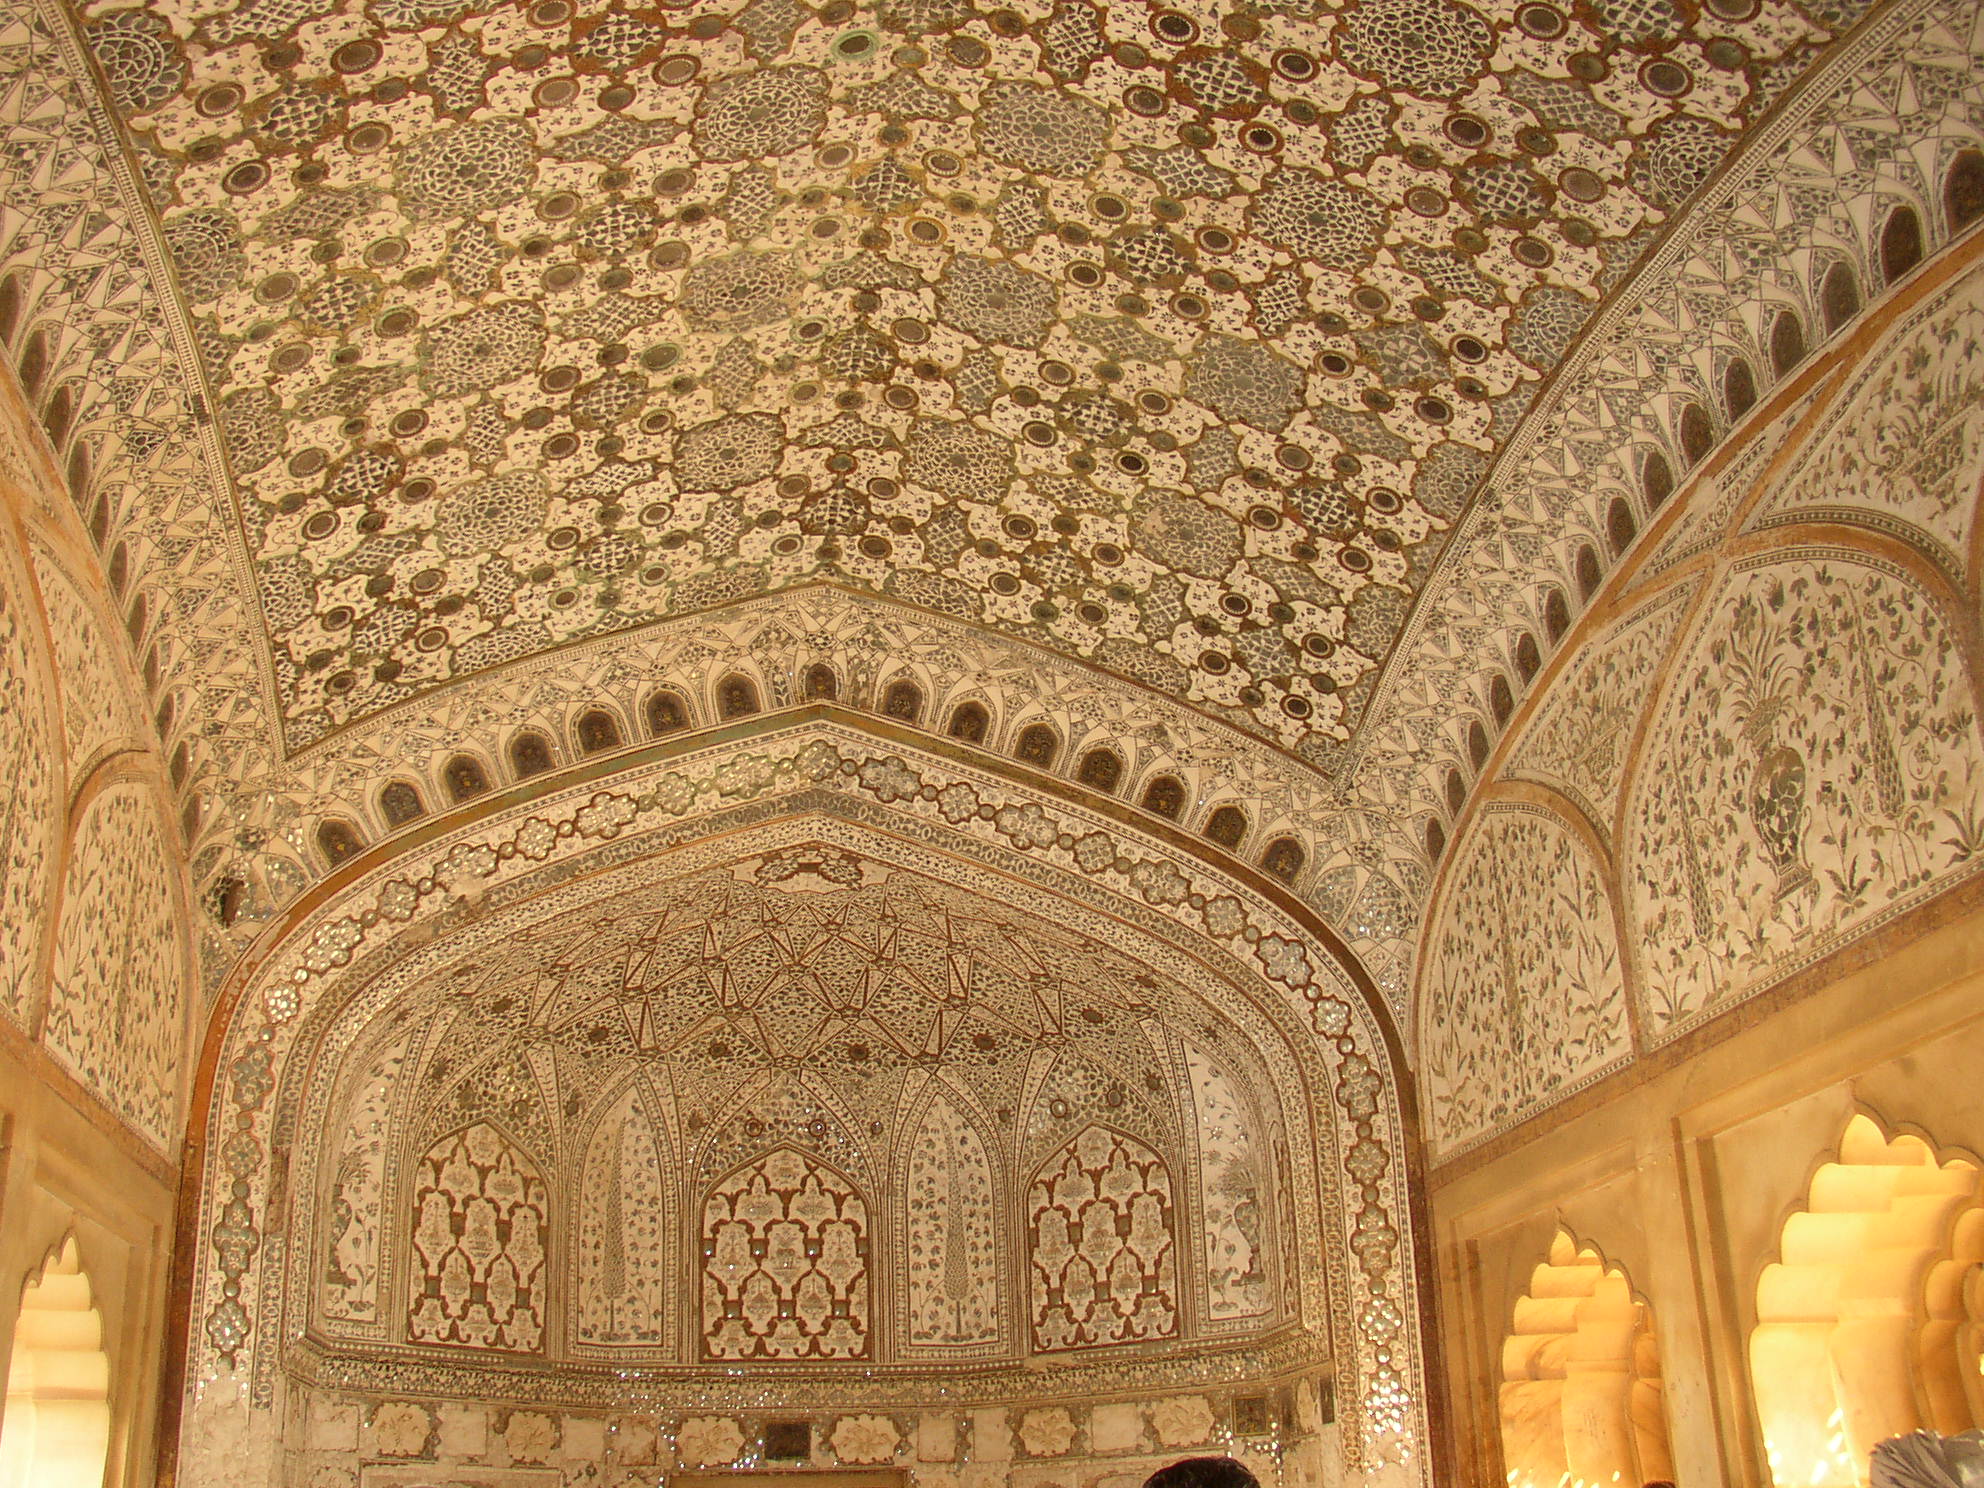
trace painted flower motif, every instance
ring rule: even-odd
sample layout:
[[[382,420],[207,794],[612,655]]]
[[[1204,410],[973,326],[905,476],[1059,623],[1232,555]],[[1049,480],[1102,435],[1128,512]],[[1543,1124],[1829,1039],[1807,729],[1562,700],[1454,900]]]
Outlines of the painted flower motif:
[[[423,1454],[433,1425],[428,1414],[421,1406],[406,1402],[388,1402],[380,1405],[374,1415],[373,1428],[377,1450],[384,1455],[410,1457]]]
[[[831,1439],[836,1454],[844,1463],[861,1464],[884,1462],[892,1459],[900,1442],[900,1436],[893,1422],[880,1415],[842,1417],[835,1425]]]
[[[1130,876],[1134,885],[1148,902],[1157,905],[1167,905],[1183,902],[1190,893],[1190,884],[1184,874],[1169,862],[1158,860],[1144,860],[1134,867]]]
[[[886,760],[871,760],[864,763],[857,774],[863,787],[884,803],[914,798],[921,789],[922,783],[919,777],[898,758],[892,756]]]
[[[1019,846],[1025,848],[1043,849],[1052,845],[1058,836],[1057,824],[1048,817],[1037,803],[1029,802],[1017,807],[1010,805],[999,808],[994,818],[995,829]]]
[[[1076,1433],[1075,1424],[1068,1410],[1062,1407],[1030,1410],[1023,1419],[1020,1428],[1020,1439],[1028,1453],[1037,1456],[1058,1456],[1066,1454],[1072,1447]]]
[[[1292,987],[1304,986],[1311,980],[1311,970],[1306,951],[1300,944],[1276,935],[1265,936],[1257,943],[1256,950],[1267,974],[1273,979]]]
[[[1214,936],[1222,938],[1238,935],[1248,922],[1245,912],[1238,900],[1230,896],[1221,896],[1210,901],[1204,912],[1204,918],[1207,928]]]
[[[737,1422],[729,1418],[711,1417],[690,1417],[681,1423],[676,1436],[677,1455],[683,1463],[694,1466],[711,1466],[732,1463],[744,1446],[744,1433]]]
[[[937,802],[940,811],[946,821],[954,825],[973,818],[977,813],[980,803],[977,791],[969,784],[958,782],[945,787],[938,793]]]
[[[1159,1441],[1168,1448],[1179,1448],[1197,1445],[1206,1441],[1213,1430],[1215,1419],[1211,1406],[1203,1396],[1193,1395],[1163,1399],[1152,1408],[1151,1419]]]
[[[1074,852],[1076,862],[1085,873],[1095,874],[1114,864],[1116,857],[1116,844],[1112,838],[1102,833],[1090,833],[1077,841]]]
[[[517,1412],[510,1417],[504,1434],[511,1458],[519,1462],[540,1463],[545,1462],[556,1446],[558,1435],[556,1424],[549,1416],[534,1412]]]

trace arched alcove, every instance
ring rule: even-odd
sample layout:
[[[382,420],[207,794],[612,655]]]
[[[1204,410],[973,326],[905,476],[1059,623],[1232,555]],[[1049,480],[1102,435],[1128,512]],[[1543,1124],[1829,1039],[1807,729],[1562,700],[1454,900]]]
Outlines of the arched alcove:
[[[69,1237],[24,1286],[8,1369],[4,1418],[0,1416],[0,1488],[100,1488],[110,1445],[109,1364],[104,1348],[102,1320],[73,1235]]]
[[[458,866],[420,870],[419,883],[465,885],[461,844],[523,832],[580,848],[555,868],[488,884],[478,913],[447,937],[393,936],[312,978],[302,1015],[285,1026],[264,1113],[294,1131],[275,1211],[295,1260],[252,1313],[243,1358],[301,1327],[323,1373],[273,1361],[279,1390],[301,1406],[379,1396],[413,1367],[437,1381],[437,1398],[528,1410],[543,1377],[558,1378],[571,1410],[613,1409],[615,1380],[636,1369],[667,1412],[692,1399],[744,1411],[761,1365],[792,1370],[827,1410],[890,1410],[890,1398],[961,1411],[1006,1399],[1034,1409],[1100,1394],[1130,1361],[1167,1394],[1224,1390],[1258,1350],[1333,1374],[1356,1431],[1389,1431],[1375,1358],[1332,1342],[1373,1295],[1373,1273],[1348,1258],[1352,1227],[1382,1222],[1409,1247],[1392,1205],[1404,1163],[1338,1112],[1389,1101],[1390,1062],[1325,982],[1335,950],[1236,870],[1224,888],[1260,927],[1260,943],[1228,946],[1122,889],[1085,886],[1005,835],[1014,823],[1035,834],[1072,808],[1018,778],[1005,785],[889,736],[886,773],[833,721],[794,718],[788,730],[714,743],[707,765],[733,781],[731,759],[774,759],[758,789],[776,790],[798,760],[820,788],[788,807],[777,795],[716,798],[687,823],[646,786],[683,768],[656,760],[580,802],[502,797],[407,851]],[[1049,1200],[1073,1196],[1098,1173],[1138,1179],[1055,1271],[1058,1302],[1031,1317],[1036,1176],[1050,1170]],[[1104,874],[1125,874],[1131,852],[1221,875],[1223,855],[1150,821],[1151,837],[1119,823]],[[1163,1242],[1124,1241],[1085,1286],[1079,1273],[1120,1219]],[[787,1275],[780,1226],[802,1211],[804,1265]],[[1298,876],[1291,830],[1278,825],[1261,850]],[[1386,1279],[1385,1303],[1417,1329],[1412,1293]],[[928,802],[939,853],[907,835]],[[1380,1175],[1344,1202],[1346,1164]],[[258,1254],[214,1250],[215,1265],[263,1266]],[[1112,1298],[1134,1259],[1140,1280],[1121,1309]],[[352,886],[321,912],[341,919],[357,907]],[[1396,1333],[1384,1351],[1406,1361],[1418,1345]],[[822,771],[823,748],[863,764]],[[967,783],[987,814],[957,812]],[[1338,1094],[1335,1067],[1360,1082]],[[1051,1380],[1029,1361],[1055,1355]]]
[[[1509,1488],[1560,1488],[1568,1484],[1629,1488],[1672,1482],[1674,1475],[1658,1350],[1649,1306],[1635,1297],[1627,1276],[1560,1228],[1545,1259],[1532,1270],[1528,1291],[1515,1302],[1512,1328],[1502,1347],[1498,1400],[1503,1462]]]
[[[1767,1461],[1777,1488],[1863,1488],[1869,1481],[1869,1454],[1878,1441],[1923,1428],[1951,1434],[1984,1424],[1979,1348],[1984,1296],[1977,1277],[1984,1262],[1984,1187],[1977,1164],[1959,1157],[1940,1162],[1930,1144],[1910,1133],[1888,1138],[1871,1118],[1857,1113],[1845,1126],[1836,1155],[1816,1168],[1801,1206],[1783,1221],[1777,1258],[1760,1274],[1747,1362]]]
[[[988,735],[990,724],[990,715],[983,705],[974,701],[968,701],[955,708],[946,727],[949,736],[968,743],[982,744]]]

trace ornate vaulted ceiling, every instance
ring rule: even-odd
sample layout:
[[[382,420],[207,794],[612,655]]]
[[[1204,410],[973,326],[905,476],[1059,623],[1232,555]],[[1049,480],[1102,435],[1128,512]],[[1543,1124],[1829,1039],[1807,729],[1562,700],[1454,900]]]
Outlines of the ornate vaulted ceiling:
[[[1746,129],[1858,8],[1755,0],[1462,7],[1447,0],[998,8],[950,0],[578,8],[563,0],[477,9],[447,0],[253,0],[246,5],[85,6],[86,29],[168,244],[219,417],[263,614],[281,728],[291,749],[445,683],[536,653],[807,582],[857,587],[1028,639],[1168,692],[1319,761],[1348,735],[1471,490],[1581,326]]]

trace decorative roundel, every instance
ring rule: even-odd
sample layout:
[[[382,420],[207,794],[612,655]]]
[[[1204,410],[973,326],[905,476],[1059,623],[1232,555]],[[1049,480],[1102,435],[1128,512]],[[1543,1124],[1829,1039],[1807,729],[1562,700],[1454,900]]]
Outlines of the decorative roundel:
[[[1230,722],[1327,762],[1477,482],[1500,399],[1526,400],[1650,237],[1642,228],[1691,194],[1793,70],[1846,20],[1801,0],[1705,0],[1706,7],[1520,4],[1507,21],[1455,0],[1360,0],[1322,14],[1203,0],[1125,15],[1082,0],[1022,12],[967,0],[683,9],[533,0],[472,7],[336,0],[223,12],[185,0],[119,9],[83,6],[89,40],[136,152],[206,359],[258,579],[288,740],[298,746],[431,687],[576,641],[820,579],[869,585],[896,602],[1019,634],[1216,710]],[[1398,517],[1377,542],[1303,494],[1374,468],[1394,483]],[[1235,625],[1215,595],[1255,595],[1242,644],[1207,650],[1197,624]],[[1328,694],[1300,671],[1305,634],[1338,634]],[[1003,516],[1023,507],[1055,540],[1017,539]]]

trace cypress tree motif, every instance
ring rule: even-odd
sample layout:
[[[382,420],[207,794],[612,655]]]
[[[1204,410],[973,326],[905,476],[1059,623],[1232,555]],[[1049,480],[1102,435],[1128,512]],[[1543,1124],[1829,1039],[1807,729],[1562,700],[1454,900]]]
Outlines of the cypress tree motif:
[[[947,1152],[945,1167],[945,1197],[946,1214],[944,1272],[944,1293],[952,1308],[954,1336],[964,1336],[963,1310],[970,1294],[970,1273],[966,1251],[968,1240],[964,1222],[960,1172],[956,1151]]]
[[[608,1303],[608,1336],[621,1337],[617,1312],[627,1290],[624,1229],[622,1173],[626,1159],[627,1129],[624,1120],[616,1130],[601,1221],[603,1228],[601,1266],[601,1286]]]
[[[1705,876],[1701,863],[1692,820],[1687,810],[1685,798],[1677,795],[1676,807],[1679,818],[1690,909],[1696,941],[1707,941],[1711,936],[1714,924]]]
[[[1882,812],[1892,820],[1900,820],[1906,803],[1905,784],[1894,747],[1888,721],[1881,709],[1880,698],[1871,666],[1871,641],[1856,596],[1852,602],[1856,665],[1861,703],[1868,731],[1870,761]]]

